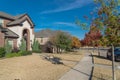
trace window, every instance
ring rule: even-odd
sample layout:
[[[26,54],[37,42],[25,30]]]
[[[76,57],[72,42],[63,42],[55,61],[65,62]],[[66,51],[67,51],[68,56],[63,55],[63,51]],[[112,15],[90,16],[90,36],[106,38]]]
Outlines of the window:
[[[4,25],[3,24],[3,19],[0,19],[0,26]]]

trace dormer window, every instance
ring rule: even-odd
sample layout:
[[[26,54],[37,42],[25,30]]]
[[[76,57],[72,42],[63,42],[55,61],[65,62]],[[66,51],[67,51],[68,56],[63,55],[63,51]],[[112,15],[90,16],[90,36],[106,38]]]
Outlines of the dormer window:
[[[3,19],[0,18],[0,26],[3,26]]]

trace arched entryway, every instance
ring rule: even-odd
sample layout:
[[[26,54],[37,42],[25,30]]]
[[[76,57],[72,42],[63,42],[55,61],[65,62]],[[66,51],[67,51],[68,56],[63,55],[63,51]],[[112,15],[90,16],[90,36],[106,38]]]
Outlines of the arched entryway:
[[[26,42],[26,50],[30,50],[30,33],[28,29],[23,29],[23,31],[22,35],[24,39]]]

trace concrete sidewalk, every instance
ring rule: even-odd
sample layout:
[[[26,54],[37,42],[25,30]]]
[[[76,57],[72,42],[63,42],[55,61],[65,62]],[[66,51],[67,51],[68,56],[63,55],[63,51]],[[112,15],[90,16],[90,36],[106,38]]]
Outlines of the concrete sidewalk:
[[[69,71],[58,80],[90,80],[92,69],[93,64],[92,61],[92,56],[90,56],[91,54],[90,53],[86,53],[83,58],[75,67],[71,68],[71,70]]]

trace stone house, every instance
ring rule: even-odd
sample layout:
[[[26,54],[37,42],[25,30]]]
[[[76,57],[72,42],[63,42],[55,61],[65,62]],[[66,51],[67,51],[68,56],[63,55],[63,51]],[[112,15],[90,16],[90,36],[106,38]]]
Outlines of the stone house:
[[[2,12],[0,12],[0,47],[4,47],[5,45],[6,40],[8,40],[9,44],[11,44],[13,49],[19,49],[19,47],[21,43],[21,39],[24,38],[26,41],[27,48],[25,49],[29,50],[32,50],[31,46],[33,42],[34,38],[34,25],[31,19],[28,14],[23,14],[15,16],[13,16],[9,14]]]
[[[61,32],[67,35],[70,35],[66,32],[64,32],[59,30],[55,30],[45,29],[46,30],[42,30],[40,31],[35,33],[35,35],[36,41],[37,39],[40,44],[43,52],[54,53],[58,53],[56,52],[60,51],[64,52],[65,51],[61,49],[56,47],[51,41],[53,41],[51,39],[55,36],[57,36],[55,35]]]
[[[53,52],[53,46],[51,42],[50,41],[50,36],[51,38],[54,34],[54,31],[47,29],[43,30],[39,31],[41,32],[36,32],[35,35],[36,40],[40,43],[42,50],[42,52],[46,52],[50,53]]]

